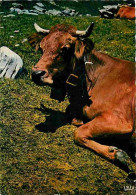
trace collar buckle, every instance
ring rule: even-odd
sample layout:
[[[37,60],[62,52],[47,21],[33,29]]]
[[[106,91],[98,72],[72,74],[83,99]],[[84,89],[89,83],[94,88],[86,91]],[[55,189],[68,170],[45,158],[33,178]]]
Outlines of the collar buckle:
[[[90,65],[88,64],[92,65],[94,63],[92,62],[87,61],[86,60],[85,65]]]
[[[70,74],[66,81],[66,83],[73,86],[77,86],[78,84],[78,79],[79,77],[78,76],[74,74]]]

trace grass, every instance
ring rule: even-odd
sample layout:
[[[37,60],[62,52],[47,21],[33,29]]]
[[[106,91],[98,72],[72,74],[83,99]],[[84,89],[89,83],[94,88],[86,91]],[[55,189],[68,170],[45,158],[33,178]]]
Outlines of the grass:
[[[54,100],[50,99],[50,88],[47,86],[36,86],[31,80],[31,67],[36,64],[41,56],[40,52],[36,53],[27,42],[22,43],[22,40],[30,35],[34,32],[33,23],[36,22],[43,27],[48,28],[58,23],[71,23],[79,29],[85,29],[93,20],[95,23],[94,31],[90,37],[95,43],[95,48],[104,52],[112,56],[128,60],[134,61],[134,34],[135,32],[134,21],[126,20],[108,20],[97,17],[57,17],[40,15],[36,16],[19,15],[11,18],[4,18],[0,15],[0,25],[5,28],[0,30],[0,46],[6,46],[20,55],[23,60],[25,71],[21,74],[19,78],[13,80],[4,78],[0,80],[0,106],[1,120],[0,124],[1,134],[1,182],[1,193],[5,195],[9,194],[13,195],[18,194],[77,194],[85,195],[94,194],[124,194],[124,186],[130,185],[127,179],[127,174],[119,168],[91,151],[74,144],[73,137],[73,133],[76,127],[65,123],[64,117],[64,113],[68,103],[67,98],[62,104]],[[14,33],[15,30],[19,30],[19,33]],[[10,38],[11,34],[15,37]],[[18,47],[14,46],[19,43]]]

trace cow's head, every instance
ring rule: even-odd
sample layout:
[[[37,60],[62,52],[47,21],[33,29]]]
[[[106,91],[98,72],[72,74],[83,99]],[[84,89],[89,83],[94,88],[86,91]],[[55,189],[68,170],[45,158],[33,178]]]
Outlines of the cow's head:
[[[41,58],[37,64],[32,68],[32,79],[35,83],[40,84],[48,84],[53,85],[54,83],[59,86],[57,87],[63,86],[70,73],[71,73],[76,59],[79,59],[83,57],[85,51],[89,50],[89,51],[93,48],[93,44],[91,40],[87,41],[87,37],[89,37],[92,31],[94,24],[95,23],[91,23],[91,25],[84,31],[80,31],[78,30],[73,26],[61,24],[55,26],[48,30],[43,29],[36,24],[34,25],[36,30],[41,33],[44,33],[44,37],[40,43],[40,46],[43,51],[43,54]],[[31,42],[33,42],[32,39]]]

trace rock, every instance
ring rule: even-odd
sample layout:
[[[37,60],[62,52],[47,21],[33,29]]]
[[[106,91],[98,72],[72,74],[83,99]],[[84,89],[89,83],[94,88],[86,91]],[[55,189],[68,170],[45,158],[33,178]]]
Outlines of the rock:
[[[19,44],[15,44],[15,47],[19,47]]]
[[[78,12],[74,11],[76,10],[70,9],[66,9],[62,11],[63,15],[68,16],[74,16],[78,15]]]
[[[21,11],[23,12],[19,14],[29,14],[29,10],[25,9]]]
[[[91,14],[86,14],[86,16],[91,16]]]
[[[37,13],[29,12],[28,15],[33,15],[37,16],[39,14]]]
[[[71,11],[70,9],[65,9],[67,10],[63,10],[62,13],[65,15],[70,15]]]
[[[63,15],[62,12],[54,9],[52,10],[48,10],[46,13],[46,14],[51,15],[58,16],[62,16]]]
[[[46,12],[46,9],[44,9],[38,6],[33,6],[33,8],[39,12],[44,13]]]
[[[13,31],[16,33],[17,33],[20,31],[18,30]]]
[[[106,5],[108,6],[103,6],[103,8],[108,10],[117,9],[118,7],[118,5]]]
[[[21,14],[29,14],[29,11],[26,9],[22,10],[18,8],[12,8],[14,7],[10,8],[10,12],[12,13]]]
[[[10,13],[16,13],[18,14],[22,13],[22,10],[18,8],[14,8],[12,6],[10,9]]]
[[[28,13],[31,14],[29,13],[34,13],[38,15],[40,14],[44,14],[44,13],[37,10],[32,10]]]
[[[7,15],[2,17],[6,17],[4,18],[9,17],[14,17],[16,15],[10,14]]]
[[[35,4],[39,6],[39,7],[43,7],[45,6],[41,3],[39,2]]]
[[[17,75],[17,74],[21,73],[23,65],[23,61],[22,61],[21,57],[14,52],[12,51],[8,48],[4,46],[0,48],[0,78],[4,77],[6,78],[10,78],[14,79]]]
[[[29,10],[25,9],[21,11],[23,12],[19,14],[28,14],[29,12]]]
[[[49,3],[56,6],[56,4],[54,0],[50,0]]]
[[[75,14],[76,13],[72,12],[71,11],[70,16],[75,16]]]
[[[26,38],[25,37],[22,41],[22,43],[27,42],[29,40]]]
[[[77,16],[78,14],[78,12],[72,11],[70,14],[70,16]]]
[[[16,3],[12,3],[12,5],[14,8],[18,8],[22,10],[23,8],[24,10],[24,6],[22,4]]]

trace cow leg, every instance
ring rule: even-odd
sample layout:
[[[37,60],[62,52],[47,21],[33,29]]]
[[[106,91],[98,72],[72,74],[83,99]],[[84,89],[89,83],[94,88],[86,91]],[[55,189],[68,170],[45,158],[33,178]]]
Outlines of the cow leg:
[[[74,135],[75,141],[75,142],[92,150],[94,150],[94,151],[102,156],[114,161],[115,160],[117,160],[126,165],[126,160],[127,162],[129,158],[127,154],[123,151],[113,146],[111,146],[103,145],[95,141],[95,138],[104,138],[110,136],[120,136],[125,137],[125,135],[129,136],[130,133],[131,135],[132,127],[132,126],[126,122],[119,119],[119,117],[114,116],[107,114],[108,115],[99,116],[93,119],[92,121],[85,124],[81,126],[76,130]]]
[[[79,106],[77,107],[76,107],[72,104],[70,104],[66,109],[66,115],[67,121],[71,124],[76,126],[80,126],[84,124],[83,120],[82,119],[82,110]]]

